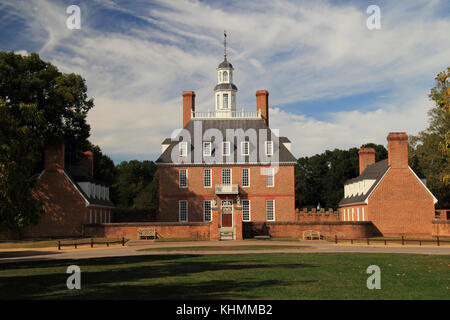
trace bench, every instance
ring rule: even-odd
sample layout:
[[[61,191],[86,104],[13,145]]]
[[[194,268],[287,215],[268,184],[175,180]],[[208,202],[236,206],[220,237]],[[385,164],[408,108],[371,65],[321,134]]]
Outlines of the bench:
[[[303,232],[303,240],[319,240],[321,239],[320,234],[320,232],[312,230],[308,230]]]
[[[272,238],[269,236],[271,235],[258,235],[260,236],[255,236],[254,238],[259,240],[262,239],[264,240]]]
[[[138,238],[139,240],[143,239],[148,240],[148,238],[156,239],[156,229],[154,228],[147,228],[143,229],[138,229]]]

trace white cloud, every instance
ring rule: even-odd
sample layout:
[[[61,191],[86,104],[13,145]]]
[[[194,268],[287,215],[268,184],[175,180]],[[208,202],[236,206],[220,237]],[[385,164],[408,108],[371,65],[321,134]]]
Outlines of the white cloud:
[[[373,32],[366,28],[366,9],[352,4],[340,5],[324,2],[319,3],[282,1],[237,2],[230,6],[219,7],[207,2],[178,1],[157,1],[155,6],[133,9],[121,7],[120,2],[114,1],[81,4],[83,20],[82,30],[68,30],[65,26],[65,7],[52,1],[6,2],[12,15],[25,17],[30,39],[40,43],[39,50],[42,58],[49,60],[65,72],[76,72],[86,78],[89,92],[95,99],[95,107],[87,116],[92,128],[91,140],[109,154],[127,158],[126,154],[158,154],[162,140],[181,124],[182,90],[195,90],[197,95],[197,109],[213,109],[213,88],[216,82],[216,68],[221,59],[223,29],[228,29],[229,57],[235,68],[235,82],[240,90],[237,98],[238,108],[255,109],[255,90],[267,88],[270,92],[270,124],[292,140],[296,155],[309,155],[333,148],[347,148],[369,142],[385,143],[388,131],[404,131],[415,133],[426,126],[426,112],[430,105],[426,98],[434,76],[448,66],[450,20],[436,15],[445,1],[425,2],[396,1],[382,6],[382,30]],[[324,120],[303,116],[300,111],[290,112],[277,106],[308,101],[331,99],[387,90],[382,104],[376,100],[369,106],[361,106],[360,111],[335,111]],[[125,31],[93,28],[99,6],[137,17],[149,23],[138,29],[134,25]]]

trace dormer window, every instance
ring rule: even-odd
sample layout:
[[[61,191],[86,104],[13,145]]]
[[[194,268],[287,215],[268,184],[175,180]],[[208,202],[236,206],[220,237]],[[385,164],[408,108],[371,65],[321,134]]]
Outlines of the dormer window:
[[[187,157],[187,142],[180,142],[179,145],[179,156],[182,157]]]
[[[273,141],[266,141],[265,144],[265,150],[266,156],[272,156],[273,154]]]
[[[211,156],[211,142],[203,142],[203,156]]]

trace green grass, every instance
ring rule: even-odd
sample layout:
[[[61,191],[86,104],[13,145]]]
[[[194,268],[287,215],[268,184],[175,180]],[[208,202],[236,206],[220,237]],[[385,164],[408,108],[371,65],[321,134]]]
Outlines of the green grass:
[[[244,240],[248,241],[301,241],[297,238],[283,237],[275,237],[273,238],[264,239],[260,239],[250,238]]]
[[[141,249],[137,251],[235,251],[256,250],[271,250],[276,249],[280,250],[285,249],[309,249],[312,247],[306,246],[279,245],[238,245],[234,246],[202,246],[180,247],[161,247]]]
[[[157,255],[61,261],[62,260],[0,264],[0,299],[194,299],[198,300],[217,299],[450,299],[449,278],[450,257],[446,256],[394,254],[327,254],[323,253],[269,254],[231,255]],[[67,276],[66,268],[73,263],[81,267],[81,290],[67,290],[66,285]],[[366,270],[369,265],[378,265],[381,269],[381,290],[369,290],[366,286],[367,277]]]
[[[7,241],[0,241],[0,249],[30,248],[40,248],[57,247],[59,241],[61,241],[61,245],[68,244],[72,245],[77,242],[77,245],[90,244],[92,238],[65,238],[63,239],[54,239],[50,240],[46,239],[44,240],[29,240]],[[97,243],[114,242],[120,241],[123,239],[105,238],[94,238],[94,246],[96,242]]]

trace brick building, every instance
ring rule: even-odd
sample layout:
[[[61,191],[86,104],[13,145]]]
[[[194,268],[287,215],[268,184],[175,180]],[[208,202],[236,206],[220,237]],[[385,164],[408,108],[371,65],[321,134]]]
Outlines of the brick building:
[[[385,236],[411,236],[428,237],[432,235],[432,223],[435,213],[434,205],[437,200],[423,182],[408,165],[408,138],[406,133],[390,133],[387,138],[388,144],[388,158],[375,163],[375,150],[371,148],[360,148],[359,156],[360,175],[356,178],[346,181],[344,188],[344,197],[339,203],[342,221],[371,221],[378,230]]]
[[[93,179],[93,155],[91,151],[83,152],[80,163],[76,165],[65,163],[64,142],[54,146],[47,146],[45,152],[45,168],[39,177],[33,194],[43,202],[44,211],[37,225],[26,228],[23,236],[30,237],[82,236],[82,224],[92,223],[91,224],[111,222],[111,211],[114,206],[109,199],[109,187]]]
[[[269,114],[268,91],[262,90],[256,92],[256,111],[238,110],[236,106],[236,94],[238,90],[233,81],[233,66],[228,61],[225,53],[223,62],[217,68],[218,82],[214,89],[215,111],[195,111],[195,93],[191,91],[183,91],[183,129],[162,142],[162,154],[156,162],[159,170],[159,201],[158,222],[205,222],[217,219],[218,232],[222,238],[242,239],[242,222],[291,221],[295,220],[295,201],[294,168],[296,161],[290,150],[290,141],[285,137],[279,137],[278,132],[269,128]]]

